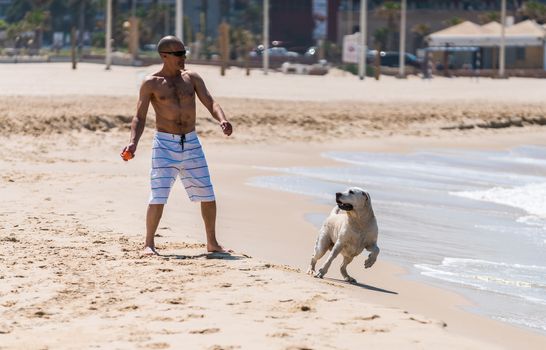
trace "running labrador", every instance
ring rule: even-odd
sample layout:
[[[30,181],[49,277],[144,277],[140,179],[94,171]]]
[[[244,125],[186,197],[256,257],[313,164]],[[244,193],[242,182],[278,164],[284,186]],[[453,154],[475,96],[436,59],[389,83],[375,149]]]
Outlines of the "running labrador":
[[[344,258],[340,271],[346,282],[355,283],[355,279],[348,275],[346,268],[351,261],[365,249],[371,252],[365,262],[365,268],[371,267],[375,262],[380,251],[377,245],[378,229],[369,194],[360,188],[352,187],[341,193],[336,193],[337,206],[333,209],[320,230],[315,246],[314,254],[311,260],[308,272],[316,277],[321,278],[326,274],[333,260],[341,253]],[[324,265],[315,274],[315,264],[327,251],[331,251]]]

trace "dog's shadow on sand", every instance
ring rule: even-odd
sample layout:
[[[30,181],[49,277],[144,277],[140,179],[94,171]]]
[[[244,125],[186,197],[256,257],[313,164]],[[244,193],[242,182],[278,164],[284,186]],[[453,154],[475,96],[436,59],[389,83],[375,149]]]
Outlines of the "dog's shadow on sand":
[[[226,253],[214,252],[212,253],[205,253],[194,255],[170,254],[159,254],[158,257],[165,259],[185,260],[204,259],[232,260],[239,260],[247,258],[246,256],[236,255],[230,253]]]
[[[343,280],[332,278],[324,278],[324,280],[327,280],[333,282],[351,285],[377,292],[380,292],[388,294],[398,295],[398,292],[392,291],[369,285],[362,283],[357,282],[351,283]]]

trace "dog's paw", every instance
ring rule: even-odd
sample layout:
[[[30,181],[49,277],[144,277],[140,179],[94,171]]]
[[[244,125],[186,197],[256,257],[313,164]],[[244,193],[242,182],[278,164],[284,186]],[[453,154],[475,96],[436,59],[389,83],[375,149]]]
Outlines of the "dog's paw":
[[[309,268],[306,273],[309,275],[313,275],[315,274],[315,270],[311,268]]]
[[[368,258],[365,262],[364,264],[365,268],[369,268],[373,266],[376,260],[375,258]]]
[[[321,278],[321,280],[324,276],[324,272],[323,274],[322,270],[319,270],[319,271],[315,273],[314,277],[317,278]]]
[[[353,284],[357,283],[356,279],[355,279],[352,277],[348,276],[344,278],[345,281],[349,283]]]

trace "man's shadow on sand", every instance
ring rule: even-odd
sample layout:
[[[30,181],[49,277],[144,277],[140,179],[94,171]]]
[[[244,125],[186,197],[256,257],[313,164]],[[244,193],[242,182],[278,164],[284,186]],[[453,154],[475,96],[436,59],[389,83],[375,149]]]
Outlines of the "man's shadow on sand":
[[[328,281],[340,283],[347,284],[359,287],[365,289],[377,292],[380,292],[389,294],[398,295],[398,293],[397,292],[388,290],[358,282],[351,283],[343,280],[332,278],[323,278],[324,280],[328,280]]]
[[[230,260],[239,260],[246,259],[246,256],[234,255],[230,253],[214,252],[210,253],[203,253],[195,255],[170,254],[158,254],[157,256],[164,259],[189,260],[196,259],[207,259]]]

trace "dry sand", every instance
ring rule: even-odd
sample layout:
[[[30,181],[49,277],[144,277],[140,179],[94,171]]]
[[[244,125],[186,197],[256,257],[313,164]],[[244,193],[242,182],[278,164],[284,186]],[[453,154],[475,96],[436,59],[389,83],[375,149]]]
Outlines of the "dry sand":
[[[483,131],[515,127],[546,125],[546,80],[517,78],[502,80],[460,78],[456,79],[436,78],[431,81],[423,81],[414,77],[403,81],[388,76],[378,82],[372,80],[360,81],[355,76],[289,76],[274,72],[267,76],[255,70],[250,77],[244,75],[243,70],[232,68],[226,77],[221,78],[216,67],[194,67],[203,77],[237,128],[234,138],[241,142],[274,141],[278,139],[294,141],[321,141],[345,138],[375,137],[395,134],[430,136],[446,131],[448,135],[461,130]],[[128,127],[128,120],[133,117],[139,85],[145,75],[158,70],[158,66],[143,68],[113,67],[111,71],[105,71],[102,65],[80,64],[76,71],[68,70],[66,64],[0,64],[0,87],[0,130],[4,133],[55,133],[68,129],[108,130]],[[198,129],[203,136],[217,137],[216,125],[203,107],[198,105]]]
[[[202,225],[197,206],[190,204],[180,188],[174,189],[156,238],[163,257],[141,258],[138,251],[142,243],[152,129],[147,129],[136,158],[127,164],[120,161],[118,153],[128,138],[127,124],[135,103],[136,83],[143,69],[114,67],[113,72],[104,72],[100,66],[83,65],[74,73],[65,65],[23,65],[0,65],[0,143],[0,198],[0,348],[68,348],[307,349],[353,349],[368,346],[383,348],[454,349],[514,348],[522,344],[538,350],[546,345],[546,337],[462,311],[458,306],[470,304],[458,295],[403,279],[403,270],[380,259],[373,269],[360,272],[360,285],[352,286],[339,281],[335,270],[327,280],[316,280],[303,274],[317,232],[304,218],[304,213],[330,210],[301,197],[246,186],[248,178],[268,173],[254,166],[328,165],[319,152],[327,150],[405,151],[430,147],[507,147],[523,142],[545,144],[544,117],[545,105],[534,89],[546,87],[542,81],[509,79],[510,87],[526,89],[517,94],[504,92],[506,81],[481,80],[489,89],[484,96],[466,100],[468,91],[453,93],[453,86],[477,84],[469,80],[436,80],[430,83],[431,102],[424,101],[413,91],[424,82],[389,80],[363,83],[367,89],[373,82],[376,96],[387,93],[386,101],[361,99],[366,92],[354,91],[354,96],[345,96],[339,89],[357,89],[352,77],[288,77],[276,74],[266,77],[254,73],[251,83],[242,75],[221,80],[210,67],[198,67],[235,125],[235,136],[226,140],[201,108],[199,126],[217,189],[219,205],[218,228],[220,239],[237,252],[231,256],[205,254]],[[269,99],[262,99],[259,85],[271,86]],[[502,122],[505,128],[478,127],[484,123]],[[408,89],[408,96],[401,94],[400,85]],[[450,128],[473,124],[474,128]],[[304,84],[307,92],[297,95]]]
[[[399,102],[383,103],[352,101],[339,102],[283,101],[219,97],[218,100],[237,130],[233,138],[241,142],[275,142],[279,140],[298,141],[324,141],[345,138],[377,137],[393,135],[413,135],[417,136],[452,135],[460,131],[471,130],[479,133],[497,129],[530,127],[546,125],[546,103],[526,103],[510,104],[506,102],[487,103],[465,102]],[[135,97],[83,96],[52,97],[0,96],[0,133],[41,135],[61,132],[65,130],[99,130],[103,131],[128,129],[135,107]],[[222,137],[217,132],[217,125],[206,109],[199,105],[197,127],[201,135],[211,138]],[[148,126],[154,127],[153,113],[150,113]]]

